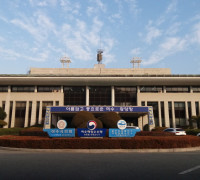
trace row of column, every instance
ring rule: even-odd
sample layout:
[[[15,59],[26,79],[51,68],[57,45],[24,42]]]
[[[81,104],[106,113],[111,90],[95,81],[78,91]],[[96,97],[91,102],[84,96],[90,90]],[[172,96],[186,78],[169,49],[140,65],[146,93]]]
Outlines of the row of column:
[[[31,117],[30,126],[35,125],[37,121],[36,116],[37,106],[37,102],[40,102],[39,111],[38,123],[41,124],[42,122],[42,110],[43,106],[42,105],[44,101],[26,101],[25,118],[24,127],[28,127],[29,117],[29,108],[30,102],[32,102]],[[7,116],[5,120],[7,122],[7,126],[6,124],[5,128],[8,128],[9,124],[9,119],[11,119],[10,126],[11,128],[15,127],[15,117],[16,107],[16,103],[19,101],[6,101],[5,106],[5,111],[7,115]],[[11,102],[13,102],[11,112],[10,114],[10,108]],[[53,106],[56,106],[56,101],[51,101],[53,102]],[[2,106],[2,102],[0,102],[0,107]]]
[[[175,109],[174,105],[175,101],[164,101],[164,116],[165,124],[164,122],[165,126],[166,127],[170,127],[169,110],[169,108],[168,103],[171,102],[172,106],[172,127],[175,128],[176,128],[175,113]],[[158,112],[159,126],[162,127],[162,123],[161,108],[161,102],[163,102],[163,101],[158,101]],[[185,101],[185,113],[186,125],[189,125],[189,118],[188,105],[188,101]],[[194,116],[198,115],[196,113],[196,108],[195,101],[191,101],[191,116]],[[145,106],[147,106],[147,101],[143,101],[145,102]],[[141,105],[141,101],[139,104]],[[199,111],[200,113],[200,110]]]

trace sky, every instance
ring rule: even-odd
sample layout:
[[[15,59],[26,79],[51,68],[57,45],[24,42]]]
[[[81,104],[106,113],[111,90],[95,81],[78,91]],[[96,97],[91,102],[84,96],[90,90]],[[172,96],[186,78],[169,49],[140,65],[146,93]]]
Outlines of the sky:
[[[108,68],[132,68],[131,60],[135,57],[139,57],[142,59],[141,68],[170,68],[173,74],[200,74],[200,0],[8,0],[0,0],[0,74],[26,74],[31,67],[40,68],[61,68],[60,58],[67,56],[71,61],[70,68],[93,68],[94,64],[97,64],[96,55],[98,49],[103,49],[103,59],[102,63]]]

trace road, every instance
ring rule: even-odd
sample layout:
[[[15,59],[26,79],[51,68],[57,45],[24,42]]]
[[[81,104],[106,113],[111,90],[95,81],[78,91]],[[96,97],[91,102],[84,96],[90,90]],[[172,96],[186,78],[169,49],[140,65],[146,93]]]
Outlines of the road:
[[[200,179],[200,151],[193,152],[171,153],[99,153],[86,153],[42,152],[34,152],[10,151],[0,150],[0,180],[13,180],[17,179],[40,180],[40,179],[47,180],[57,179],[74,180],[78,179],[85,180],[93,180],[132,179],[138,180],[142,179],[159,180],[169,179],[171,180],[186,179],[195,180]]]

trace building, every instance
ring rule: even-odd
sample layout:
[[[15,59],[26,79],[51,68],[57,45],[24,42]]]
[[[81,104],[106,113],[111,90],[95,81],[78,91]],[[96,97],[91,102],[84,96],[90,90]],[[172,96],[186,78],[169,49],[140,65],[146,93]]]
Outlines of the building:
[[[164,68],[157,68],[153,69],[143,68],[112,69],[106,68],[104,64],[97,64],[92,68],[71,68],[67,67],[59,68],[31,68],[29,74],[8,75],[0,74],[0,107],[2,106],[7,114],[5,121],[9,124],[5,127],[27,127],[35,124],[44,122],[45,116],[46,106],[121,106],[125,107],[146,106],[152,106],[154,114],[154,126],[169,127],[175,127],[186,126],[189,124],[188,119],[192,116],[199,115],[200,111],[200,75],[172,75],[170,69]],[[133,113],[124,113],[119,114],[131,125],[136,125],[141,128],[148,123],[147,114]],[[74,113],[59,115],[63,118],[70,120]]]

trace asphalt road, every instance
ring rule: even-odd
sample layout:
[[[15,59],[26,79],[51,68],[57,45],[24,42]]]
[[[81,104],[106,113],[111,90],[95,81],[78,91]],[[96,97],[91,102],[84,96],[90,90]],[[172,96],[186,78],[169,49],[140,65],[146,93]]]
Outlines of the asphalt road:
[[[129,179],[133,179],[138,180],[142,179],[157,180],[157,179],[162,180],[166,179],[175,180],[181,179],[182,180],[186,179],[195,180],[200,179],[200,151],[193,152],[171,153],[102,153],[104,154],[96,153],[76,153],[52,152],[54,153],[46,152],[33,152],[11,151],[0,150],[0,180],[13,180],[17,179],[24,180],[22,179],[31,180],[50,180],[54,179],[59,180],[65,179],[66,180],[76,179],[85,180],[103,180],[122,179],[120,180]]]

